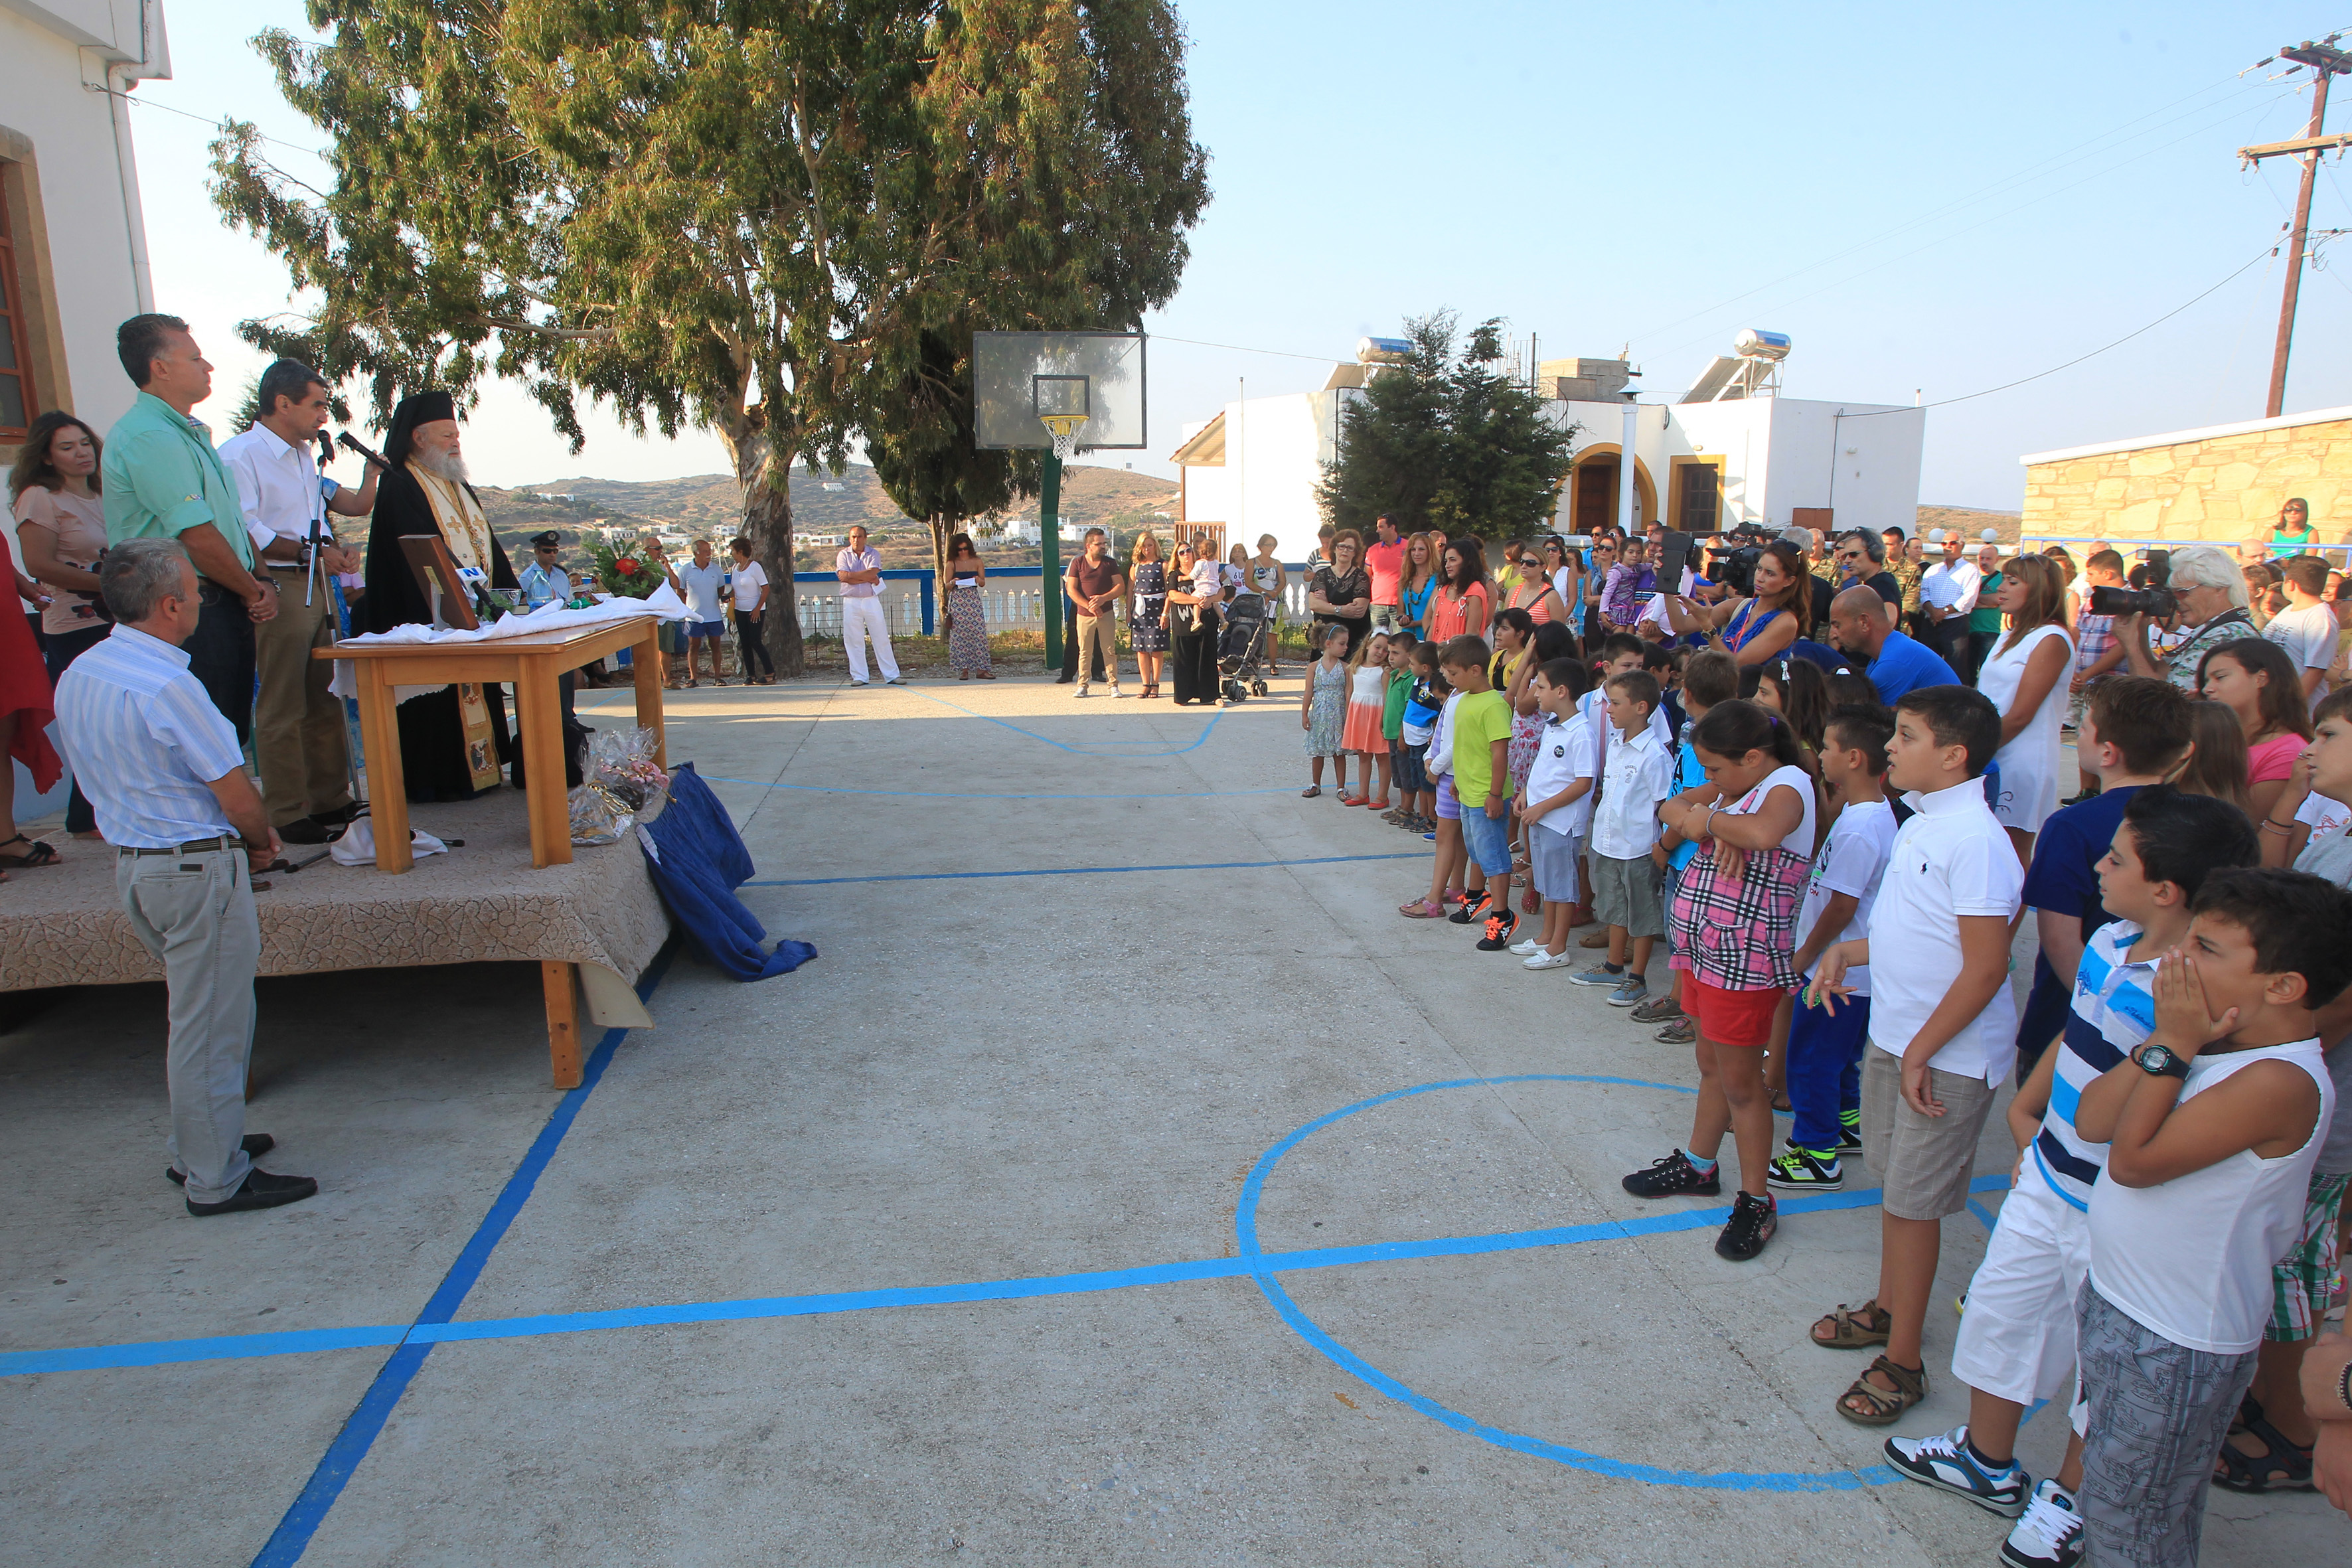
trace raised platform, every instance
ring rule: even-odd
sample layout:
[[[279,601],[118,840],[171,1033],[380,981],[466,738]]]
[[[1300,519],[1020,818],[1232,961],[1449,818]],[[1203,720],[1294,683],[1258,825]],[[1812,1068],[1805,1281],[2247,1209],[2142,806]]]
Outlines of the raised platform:
[[[534,869],[525,798],[502,787],[468,803],[412,806],[414,826],[464,847],[418,860],[406,876],[322,859],[298,873],[272,872],[256,879],[264,975],[513,960],[539,961],[546,987],[552,1075],[559,1089],[578,1086],[582,1058],[574,983],[592,1022],[607,1027],[651,1025],[632,988],[669,934],[670,920],[635,841],[576,849],[571,862]],[[12,874],[0,901],[10,918],[0,921],[0,991],[160,981],[163,971],[132,934],[114,889],[116,851],[103,844],[63,841],[58,866]],[[320,847],[291,846],[289,859],[317,854]]]

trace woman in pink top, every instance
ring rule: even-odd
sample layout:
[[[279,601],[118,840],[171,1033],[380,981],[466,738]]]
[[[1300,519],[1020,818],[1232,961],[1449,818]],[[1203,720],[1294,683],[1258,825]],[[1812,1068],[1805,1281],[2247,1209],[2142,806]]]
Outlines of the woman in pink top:
[[[1486,636],[1491,606],[1491,587],[1486,576],[1483,545],[1474,538],[1449,540],[1444,548],[1443,583],[1432,598],[1425,615],[1429,640],[1440,644],[1460,635]]]
[[[2204,699],[2224,704],[2237,715],[2247,743],[2250,811],[2259,822],[2284,791],[2295,760],[2314,735],[2297,668],[2283,648],[2260,637],[2244,637],[2224,643],[2208,652],[2199,669],[2199,689]]]

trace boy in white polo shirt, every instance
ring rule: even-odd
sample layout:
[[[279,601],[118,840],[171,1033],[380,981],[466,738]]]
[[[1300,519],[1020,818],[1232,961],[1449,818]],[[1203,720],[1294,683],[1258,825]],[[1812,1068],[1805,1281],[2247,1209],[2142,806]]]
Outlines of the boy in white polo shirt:
[[[1567,952],[1572,910],[1580,897],[1577,864],[1589,827],[1596,765],[1590,726],[1576,721],[1575,659],[1560,658],[1545,663],[1530,683],[1539,710],[1547,716],[1517,806],[1527,827],[1532,882],[1544,903],[1541,932],[1509,950],[1524,958],[1529,971],[1569,966],[1575,961]]]
[[[2309,1175],[2327,1134],[2335,1093],[2316,1035],[2316,1014],[2352,982],[2352,895],[2320,876],[2287,870],[2231,868],[2210,875],[2193,904],[2190,931],[2158,964],[2155,1026],[2145,1045],[2082,1093],[2075,1121],[2084,1138],[2109,1142],[2107,1162],[2089,1201],[2090,1272],[2077,1307],[2081,1388],[2074,1415],[2085,1438],[2081,1500],[2090,1563],[2194,1568],[2215,1459],[2254,1372],[2263,1328],[2273,1308],[2273,1265],[2301,1236]]]
[[[1912,1479],[1958,1493],[1997,1514],[2021,1518],[2000,1553],[2014,1568],[2066,1568],[2081,1552],[2081,1438],[2075,1435],[2056,1474],[2035,1483],[2015,1461],[2015,1440],[2028,1405],[2055,1395],[2075,1370],[2075,1302],[2090,1265],[2088,1207],[2106,1152],[2078,1131],[2074,1121],[2082,1092],[2143,1043],[2155,1025],[2153,993],[2158,960],[2188,934],[2190,905],[2211,872],[2256,864],[2260,845],[2242,812],[2214,797],[2155,785],[2135,792],[2097,868],[2100,899],[2115,920],[2094,932],[2077,965],[2068,1020],[2057,1048],[2045,1052],[2007,1111],[2021,1153],[2013,1185],[1969,1291],[1952,1359],[1953,1375],[1970,1388],[1969,1422],[1950,1432],[1918,1439],[1889,1438],[1885,1450],[1893,1468]]]
[[[1980,776],[2000,742],[2001,717],[1988,698],[1967,687],[1946,685],[1916,689],[1898,700],[1886,781],[1916,811],[1896,834],[1865,936],[1825,950],[1807,999],[1844,994],[1847,966],[1871,964],[1870,1047],[1864,1052],[1862,1125],[1864,1158],[1884,1184],[1879,1293],[1857,1310],[1840,1308],[1815,1322],[1812,1342],[1829,1348],[1887,1347],[1836,1402],[1839,1414],[1861,1425],[1889,1425],[1927,1394],[1922,1340],[1940,1250],[1940,1221],[1965,1207],[1979,1140],[1996,1089],[2014,1064],[2015,1005],[2007,983],[2011,932],[2021,906],[2022,867],[1985,799]],[[1883,943],[1896,961],[1872,964],[1871,949]]]

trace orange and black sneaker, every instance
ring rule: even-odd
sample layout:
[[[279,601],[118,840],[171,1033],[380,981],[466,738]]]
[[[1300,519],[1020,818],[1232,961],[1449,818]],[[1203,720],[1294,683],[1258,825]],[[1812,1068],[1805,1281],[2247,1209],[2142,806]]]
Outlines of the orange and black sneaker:
[[[1481,889],[1464,894],[1460,906],[1446,917],[1454,924],[1470,924],[1483,917],[1491,900],[1491,895],[1486,889]]]
[[[1477,950],[1488,952],[1506,951],[1508,946],[1517,923],[1517,916],[1506,908],[1489,914],[1486,919],[1484,927],[1485,934],[1476,944]]]

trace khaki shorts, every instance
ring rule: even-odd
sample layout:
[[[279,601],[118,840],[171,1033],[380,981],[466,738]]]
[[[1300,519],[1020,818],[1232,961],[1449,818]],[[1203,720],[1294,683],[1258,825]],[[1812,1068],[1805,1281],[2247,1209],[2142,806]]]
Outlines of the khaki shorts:
[[[1862,1131],[1864,1160],[1882,1183],[1884,1210],[1898,1218],[1936,1221],[1966,1208],[1979,1138],[1995,1097],[1993,1087],[1981,1079],[1929,1068],[1929,1091],[1946,1109],[1940,1119],[1924,1116],[1911,1107],[1901,1093],[1902,1060],[1873,1042],[1865,1047],[1862,1082]]]

